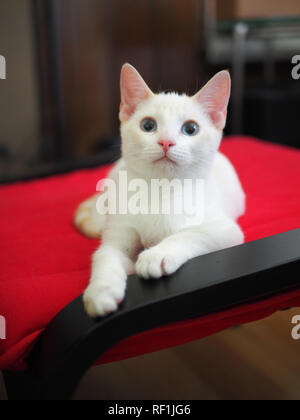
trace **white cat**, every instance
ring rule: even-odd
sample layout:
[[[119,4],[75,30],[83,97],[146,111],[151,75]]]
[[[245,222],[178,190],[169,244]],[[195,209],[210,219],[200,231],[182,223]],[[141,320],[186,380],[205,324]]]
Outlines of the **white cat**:
[[[231,87],[230,75],[227,71],[219,72],[202,90],[192,97],[174,94],[153,94],[136,70],[126,63],[121,70],[121,91],[122,99],[120,112],[122,143],[122,159],[116,163],[109,176],[117,184],[119,171],[127,171],[129,179],[141,178],[150,185],[152,179],[205,179],[204,220],[174,215],[113,215],[101,216],[96,210],[97,195],[81,205],[76,214],[75,223],[79,230],[90,237],[102,237],[102,245],[94,255],[90,284],[84,294],[84,303],[87,313],[93,317],[101,316],[117,310],[118,304],[124,299],[128,274],[136,273],[144,279],[157,278],[172,274],[190,259],[207,253],[242,244],[244,240],[244,236],[236,221],[245,212],[245,196],[236,172],[227,158],[218,152],[226,119]]]

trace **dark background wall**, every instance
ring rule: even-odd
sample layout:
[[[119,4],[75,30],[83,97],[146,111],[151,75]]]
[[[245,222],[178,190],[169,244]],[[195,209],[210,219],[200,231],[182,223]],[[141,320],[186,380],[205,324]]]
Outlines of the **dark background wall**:
[[[87,155],[105,137],[118,133],[118,111],[120,98],[119,85],[120,68],[125,61],[135,65],[154,90],[174,89],[193,92],[204,81],[203,67],[199,55],[202,47],[199,2],[194,0],[138,0],[124,0],[120,1],[102,0],[85,0],[84,9],[81,0],[55,0],[54,5],[54,16],[56,24],[57,56],[60,75],[60,93],[63,104],[63,134],[66,140],[66,154],[73,156]]]
[[[39,123],[40,119],[38,99],[38,81],[36,69],[34,38],[31,10],[31,0],[10,0],[0,2],[0,54],[5,57],[7,65],[7,80],[0,80],[0,171],[13,171],[32,161],[37,159],[39,152]]]

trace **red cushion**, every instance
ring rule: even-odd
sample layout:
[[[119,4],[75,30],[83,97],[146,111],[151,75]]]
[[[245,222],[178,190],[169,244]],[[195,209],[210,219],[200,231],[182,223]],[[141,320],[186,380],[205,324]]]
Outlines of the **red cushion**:
[[[0,226],[1,247],[0,258],[0,314],[6,318],[7,330],[7,340],[0,340],[0,368],[21,369],[26,368],[26,358],[38,336],[61,309],[82,293],[89,279],[90,261],[91,254],[98,247],[98,242],[89,240],[77,233],[72,224],[72,216],[77,205],[84,199],[94,193],[97,181],[106,176],[109,166],[96,169],[79,171],[71,174],[41,180],[1,187]],[[248,197],[247,214],[241,218],[241,224],[246,236],[246,240],[250,241],[300,227],[300,198],[298,193],[300,178],[300,151],[247,138],[234,137],[223,142],[222,151],[231,159],[238,171]],[[101,362],[117,360],[180,344],[212,334],[236,324],[253,321],[269,315],[275,311],[290,306],[300,306],[300,290],[253,304],[247,304],[231,310],[201,318],[193,321],[183,322],[144,333],[120,343],[101,358]]]

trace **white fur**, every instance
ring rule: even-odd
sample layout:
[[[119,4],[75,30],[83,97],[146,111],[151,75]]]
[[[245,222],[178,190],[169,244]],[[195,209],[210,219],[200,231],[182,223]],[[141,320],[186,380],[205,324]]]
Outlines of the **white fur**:
[[[152,178],[185,179],[205,178],[205,208],[203,224],[196,217],[156,215],[109,215],[105,219],[94,211],[90,213],[90,219],[79,214],[91,207],[91,201],[81,207],[81,211],[77,212],[77,222],[86,219],[87,228],[81,228],[97,235],[102,231],[102,245],[93,257],[92,273],[90,284],[84,294],[84,304],[89,315],[93,317],[104,315],[116,310],[125,295],[128,274],[136,273],[145,279],[156,278],[172,274],[181,266],[190,259],[207,253],[241,244],[244,240],[244,236],[236,221],[245,211],[245,196],[237,175],[229,160],[218,151],[222,136],[222,131],[217,129],[204,106],[193,98],[171,94],[150,95],[138,104],[130,118],[124,120],[121,125],[123,159],[119,161],[110,173],[109,177],[117,182],[119,170],[127,170],[129,179],[142,178],[150,185]],[[175,163],[167,161],[154,162],[164,155],[157,141],[162,138],[175,139],[176,145],[170,149],[169,156]],[[187,137],[181,133],[182,124],[192,119],[200,125],[200,133],[193,137]],[[158,130],[154,133],[144,133],[140,127],[140,121],[146,117],[152,117],[158,122]]]

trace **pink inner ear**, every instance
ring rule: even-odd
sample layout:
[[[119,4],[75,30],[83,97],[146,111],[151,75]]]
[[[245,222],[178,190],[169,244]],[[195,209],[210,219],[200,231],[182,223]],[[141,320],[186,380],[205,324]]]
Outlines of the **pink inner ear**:
[[[224,129],[226,123],[227,113],[227,109],[230,97],[231,87],[231,81],[229,73],[227,71],[223,71],[218,74],[206,84],[206,86],[197,93],[194,98],[205,108],[217,129],[222,130]]]
[[[128,120],[135,111],[138,105],[149,98],[153,94],[149,88],[135,68],[128,64],[125,64],[122,69],[121,76],[121,98],[122,98],[120,110],[120,120],[124,121]]]

